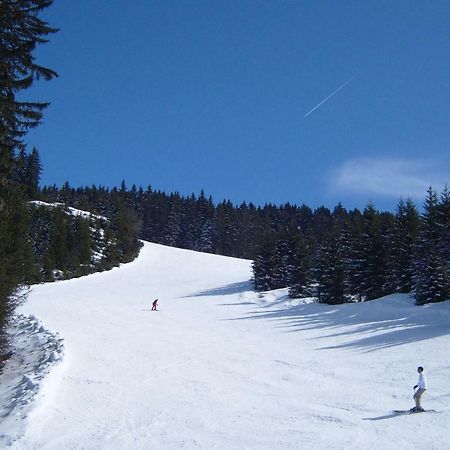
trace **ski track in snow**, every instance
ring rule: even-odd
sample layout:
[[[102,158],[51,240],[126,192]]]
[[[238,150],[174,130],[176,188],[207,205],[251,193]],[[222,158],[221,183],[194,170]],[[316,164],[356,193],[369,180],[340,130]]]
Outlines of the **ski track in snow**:
[[[406,295],[394,295],[370,303],[335,306],[319,305],[310,299],[294,300],[288,298],[286,289],[259,294],[250,290],[251,262],[145,243],[137,260],[110,271],[72,280],[34,286],[27,302],[18,309],[20,314],[37,316],[44,327],[64,339],[64,358],[47,373],[50,361],[38,359],[34,366],[41,375],[36,382],[39,387],[23,407],[5,412],[6,420],[16,423],[14,429],[0,429],[6,439],[2,442],[17,450],[46,449],[224,449],[234,450],[303,449],[409,449],[413,448],[446,449],[450,440],[449,421],[449,361],[450,302],[419,307]],[[439,414],[392,416],[392,410],[412,407],[412,386],[417,382],[415,369],[419,364],[425,366],[430,387],[423,397],[424,408],[437,409]],[[151,301],[160,298],[158,312],[150,312]]]

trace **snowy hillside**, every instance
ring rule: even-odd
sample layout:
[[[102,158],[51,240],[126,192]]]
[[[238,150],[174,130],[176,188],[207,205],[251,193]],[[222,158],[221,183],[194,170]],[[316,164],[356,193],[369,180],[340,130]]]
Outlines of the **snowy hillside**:
[[[38,317],[54,342],[59,342],[54,333],[63,339],[64,355],[43,379],[27,413],[19,414],[13,427],[11,415],[2,421],[3,444],[15,439],[13,449],[227,449],[231,450],[252,449],[446,449],[450,440],[450,302],[417,307],[407,295],[398,295],[363,304],[332,306],[288,299],[284,290],[258,294],[250,289],[251,263],[247,261],[177,249],[146,243],[137,260],[110,271],[81,278],[35,286],[19,313]],[[417,382],[417,365],[424,365],[430,387],[423,397],[423,406],[436,412],[397,416],[391,410],[412,408],[413,385]],[[151,303],[156,297],[160,300],[158,312],[150,312]],[[47,357],[37,361],[36,366],[49,365]],[[24,395],[27,385],[16,395]],[[18,440],[14,433],[25,434]]]
[[[122,262],[130,262],[138,255],[140,246],[133,227],[118,221],[117,217],[112,212],[110,218],[75,208],[62,203],[49,203],[41,201],[28,201],[30,227],[29,238],[32,251],[28,258],[29,273],[26,279],[32,284],[48,281],[70,279],[117,267]]]
[[[113,244],[105,238],[110,221],[106,217],[95,214],[68,206],[62,203],[49,203],[41,201],[30,201],[29,204],[36,215],[36,211],[47,212],[59,212],[66,216],[66,220],[69,218],[78,218],[83,220],[76,222],[70,222],[65,225],[66,230],[63,231],[63,235],[67,234],[67,230],[75,234],[80,225],[85,227],[85,232],[84,236],[78,232],[73,240],[78,241],[86,240],[85,245],[85,251],[84,264],[82,263],[83,257],[80,258],[79,249],[66,249],[66,253],[73,253],[77,259],[75,266],[78,266],[76,275],[79,276],[94,272],[104,265],[109,248]],[[34,227],[38,229],[31,233],[33,242],[33,250],[35,255],[41,253],[41,258],[44,260],[50,251],[51,231],[52,227],[56,228],[56,216],[53,215],[50,222],[43,220],[36,216],[32,220]],[[63,270],[57,268],[52,271],[52,279],[72,278],[75,274],[66,269],[65,274]],[[57,265],[57,261],[53,260],[51,265]],[[47,232],[42,231],[47,227]],[[110,268],[107,264],[106,267]]]

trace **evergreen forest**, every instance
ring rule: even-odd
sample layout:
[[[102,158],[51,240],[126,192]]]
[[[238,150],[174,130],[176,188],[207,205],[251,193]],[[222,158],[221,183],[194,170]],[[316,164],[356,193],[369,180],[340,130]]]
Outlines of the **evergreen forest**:
[[[119,188],[92,187],[71,188],[67,182],[62,188],[44,187],[40,193],[42,199],[48,202],[59,202],[109,217],[117,215],[116,205],[118,197],[127,215],[125,221],[142,239],[170,246],[253,260],[254,288],[261,291],[288,287],[291,297],[317,297],[320,302],[332,304],[371,300],[396,292],[406,293],[414,291],[417,305],[445,300],[450,294],[449,270],[450,258],[450,191],[446,188],[439,196],[431,187],[428,191],[421,215],[411,199],[400,200],[395,213],[377,211],[371,203],[362,211],[355,209],[349,211],[339,204],[332,211],[324,206],[314,209],[305,205],[299,206],[289,204],[257,206],[245,202],[238,206],[227,200],[216,204],[202,192],[198,195],[183,196],[178,193],[167,193],[133,185],[129,190],[123,181]]]

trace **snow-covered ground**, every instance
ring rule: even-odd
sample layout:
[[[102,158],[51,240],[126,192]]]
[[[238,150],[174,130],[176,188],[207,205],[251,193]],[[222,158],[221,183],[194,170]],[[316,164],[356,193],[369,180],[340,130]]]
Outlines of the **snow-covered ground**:
[[[97,219],[102,221],[109,222],[109,220],[104,216],[98,215],[82,210],[72,207],[67,206],[63,203],[56,202],[52,203],[42,201],[34,200],[29,202],[32,205],[39,207],[43,207],[52,209],[56,208],[60,208],[70,215],[75,216],[80,216],[86,219]]]
[[[407,295],[396,295],[368,303],[332,306],[313,303],[309,300],[290,301],[284,290],[261,294],[252,292],[249,282],[252,267],[248,261],[192,252],[146,243],[136,261],[112,270],[82,278],[35,286],[19,313],[38,317],[44,327],[64,339],[64,356],[44,378],[27,414],[18,414],[15,419],[24,425],[24,435],[12,444],[13,449],[206,449],[254,450],[267,449],[447,449],[450,441],[450,302],[419,307]],[[417,365],[424,365],[430,387],[423,397],[423,407],[437,411],[396,417],[391,410],[411,408]],[[151,312],[151,301],[160,298],[159,311]]]
[[[26,418],[35,396],[39,390],[42,381],[52,367],[54,363],[60,360],[63,354],[62,340],[56,335],[43,328],[34,316],[27,317],[20,315],[14,317],[9,329],[9,333],[12,339],[11,357],[3,369],[0,378],[0,447],[8,445],[23,434],[27,422]]]

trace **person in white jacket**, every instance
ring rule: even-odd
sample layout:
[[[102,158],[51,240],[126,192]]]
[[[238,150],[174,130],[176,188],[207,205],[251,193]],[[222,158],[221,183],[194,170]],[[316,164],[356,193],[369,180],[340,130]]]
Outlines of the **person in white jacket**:
[[[419,374],[419,378],[418,383],[412,388],[416,391],[415,392],[413,397],[415,401],[415,407],[411,409],[413,410],[411,411],[418,412],[423,412],[424,410],[421,405],[421,398],[424,392],[426,391],[427,387],[426,377],[425,376],[423,367],[420,366],[416,369]]]

